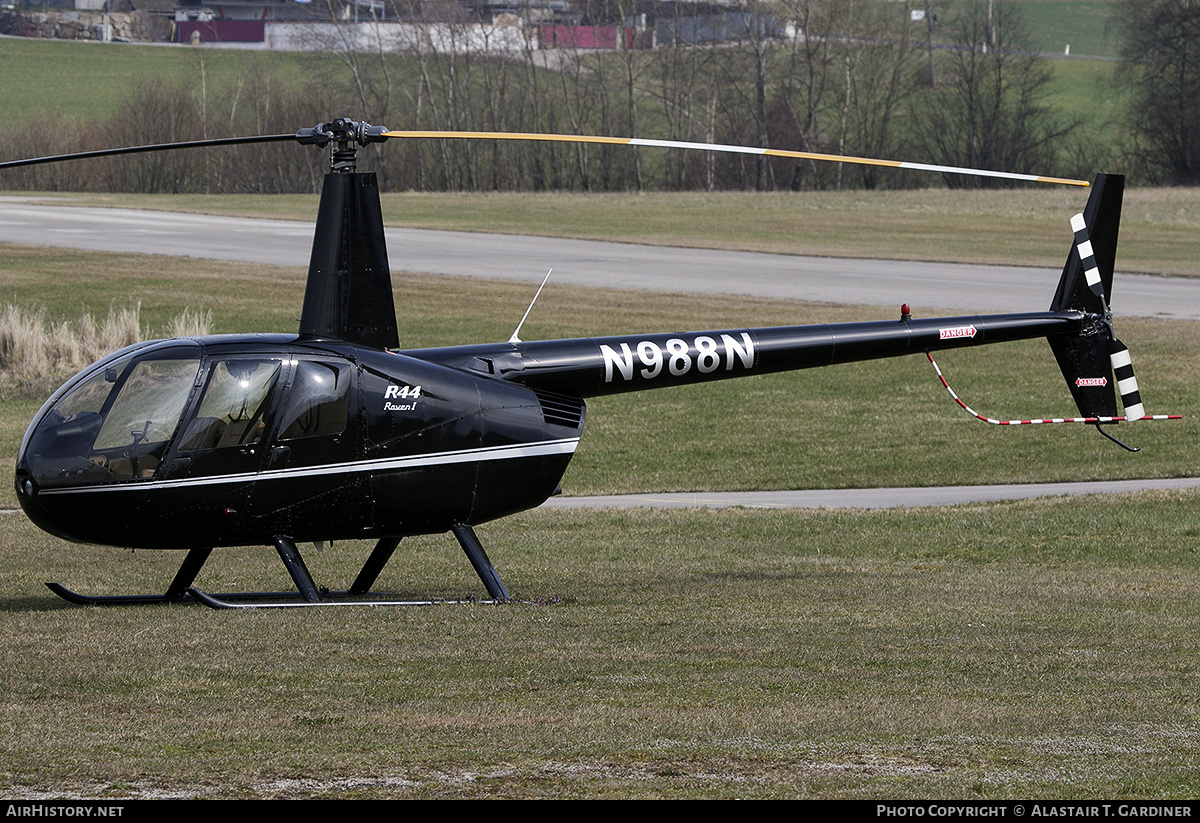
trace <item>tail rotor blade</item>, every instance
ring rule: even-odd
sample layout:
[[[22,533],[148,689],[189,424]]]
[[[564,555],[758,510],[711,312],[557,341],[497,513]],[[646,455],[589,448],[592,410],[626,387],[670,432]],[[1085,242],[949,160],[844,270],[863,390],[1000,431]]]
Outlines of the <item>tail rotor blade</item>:
[[[1127,348],[1120,340],[1113,340],[1111,347],[1110,357],[1117,388],[1120,395],[1125,418],[1130,421],[1137,420],[1145,417],[1144,407],[1141,400],[1137,381],[1133,369],[1131,357]]]
[[[1075,238],[1075,246],[1077,250],[1087,285],[1094,295],[1104,301],[1106,298],[1104,292],[1104,286],[1096,260],[1085,219],[1083,213],[1077,213],[1071,219],[1071,225]]]

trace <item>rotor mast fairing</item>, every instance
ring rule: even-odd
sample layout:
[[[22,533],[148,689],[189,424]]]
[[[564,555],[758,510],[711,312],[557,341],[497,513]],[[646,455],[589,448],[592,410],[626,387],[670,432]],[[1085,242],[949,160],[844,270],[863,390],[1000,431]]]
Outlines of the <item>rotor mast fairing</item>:
[[[399,344],[396,317],[376,174],[356,171],[356,146],[383,140],[382,130],[345,119],[300,132],[298,141],[330,146],[330,171],[324,178],[299,329],[301,336],[342,341],[371,348],[396,348]]]

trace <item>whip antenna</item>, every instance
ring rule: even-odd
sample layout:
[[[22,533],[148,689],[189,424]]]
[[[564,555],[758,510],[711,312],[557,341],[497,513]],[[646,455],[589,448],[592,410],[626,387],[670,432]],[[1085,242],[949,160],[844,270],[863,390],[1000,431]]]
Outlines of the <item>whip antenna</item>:
[[[508,341],[511,345],[522,342],[518,336],[520,330],[528,316],[540,294],[552,273],[552,267],[547,273],[536,292],[524,314]]]

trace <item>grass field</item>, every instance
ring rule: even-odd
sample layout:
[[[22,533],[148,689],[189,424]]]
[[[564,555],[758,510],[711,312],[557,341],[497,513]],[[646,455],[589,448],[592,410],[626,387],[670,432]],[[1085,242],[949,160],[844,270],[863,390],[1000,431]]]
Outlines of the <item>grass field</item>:
[[[104,120],[113,114],[115,102],[127,97],[131,87],[139,82],[163,84],[167,88],[183,84],[199,90],[201,76],[212,89],[236,88],[249,82],[256,73],[312,79],[319,56],[284,53],[263,53],[234,50],[198,50],[180,46],[113,44],[3,37],[0,41],[0,69],[7,80],[0,89],[0,100],[8,111],[26,113],[39,112],[72,120]]]
[[[173,573],[174,554],[64,547],[13,515],[0,519],[4,569],[0,797],[416,798],[1191,798],[1200,790],[1200,706],[1195,699],[1195,633],[1200,595],[1194,492],[884,512],[647,511],[533,512],[482,528],[481,534],[519,604],[232,614],[192,607],[80,609],[56,602],[39,584],[48,577],[107,591],[155,588]],[[456,597],[479,588],[459,550],[444,537],[405,541],[382,582],[400,592]],[[198,583],[207,589],[286,584],[272,551],[218,553]],[[350,579],[367,547],[343,545],[308,559],[319,581]]]
[[[1010,4],[1020,9],[1034,46],[1044,53],[1062,55],[1070,44],[1070,55],[1114,58],[1118,52],[1118,33],[1111,24],[1121,4],[1115,0],[1094,0],[1082,2],[1078,0],[1018,0]]]

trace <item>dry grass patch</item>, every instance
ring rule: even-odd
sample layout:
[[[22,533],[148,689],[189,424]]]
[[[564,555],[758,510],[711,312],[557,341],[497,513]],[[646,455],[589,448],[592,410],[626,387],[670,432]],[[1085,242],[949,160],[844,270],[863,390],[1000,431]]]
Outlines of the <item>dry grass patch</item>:
[[[0,310],[0,399],[45,397],[72,375],[112,352],[151,337],[150,329],[140,323],[140,303],[134,307],[120,309],[110,306],[107,316],[99,320],[87,312],[75,320],[53,321],[45,307],[31,310],[9,303]],[[212,324],[212,311],[188,308],[171,319],[161,336],[172,337],[207,334]]]

